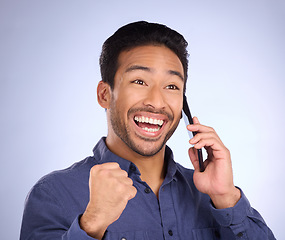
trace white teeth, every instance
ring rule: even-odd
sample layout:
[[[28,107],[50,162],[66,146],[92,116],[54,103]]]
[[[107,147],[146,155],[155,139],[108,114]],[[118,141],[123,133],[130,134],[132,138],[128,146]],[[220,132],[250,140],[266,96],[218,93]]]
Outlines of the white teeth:
[[[155,132],[159,131],[159,128],[153,129],[154,128],[149,128],[146,127],[142,129],[149,132]]]
[[[163,120],[154,119],[149,117],[139,116],[141,117],[135,116],[135,121],[143,123],[147,123],[157,125],[162,126],[164,122]]]

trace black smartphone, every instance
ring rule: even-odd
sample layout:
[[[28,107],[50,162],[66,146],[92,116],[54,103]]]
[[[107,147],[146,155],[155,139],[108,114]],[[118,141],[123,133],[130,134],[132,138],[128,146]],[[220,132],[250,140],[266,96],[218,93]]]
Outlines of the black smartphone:
[[[193,120],[191,114],[187,101],[186,95],[184,93],[183,100],[183,109],[182,113],[186,126],[190,124],[193,124]],[[204,166],[202,153],[202,149],[198,149],[198,156],[200,172],[203,172],[205,170]],[[191,138],[196,135],[198,133],[196,132],[192,132],[188,131],[189,137]],[[193,136],[192,135],[193,133]]]

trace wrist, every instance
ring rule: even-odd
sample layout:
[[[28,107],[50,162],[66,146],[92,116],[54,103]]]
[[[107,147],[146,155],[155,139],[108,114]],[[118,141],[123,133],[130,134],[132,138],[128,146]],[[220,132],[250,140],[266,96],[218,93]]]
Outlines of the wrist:
[[[225,194],[223,194],[211,195],[210,197],[215,207],[215,208],[220,209],[229,208],[234,207],[241,197],[241,193],[239,189],[235,187],[231,190],[231,191]]]
[[[90,215],[91,214],[87,212],[89,211],[85,211],[81,217],[79,222],[81,229],[87,233],[90,236],[96,239],[102,239],[108,226],[106,226],[100,218]]]

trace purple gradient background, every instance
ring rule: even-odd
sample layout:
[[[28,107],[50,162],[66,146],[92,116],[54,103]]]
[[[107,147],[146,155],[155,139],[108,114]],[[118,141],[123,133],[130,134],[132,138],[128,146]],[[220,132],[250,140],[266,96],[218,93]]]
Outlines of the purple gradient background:
[[[235,183],[243,189],[252,204],[263,216],[278,240],[283,238],[283,227],[285,188],[284,158],[285,76],[285,2],[280,0],[228,1],[224,0],[210,1],[179,0],[175,1],[122,1],[26,0],[22,1],[8,0],[0,0],[0,93],[1,115],[0,154],[1,224],[0,239],[18,239],[25,197],[32,186],[40,177],[56,169],[62,169],[88,156],[96,142],[107,133],[105,112],[98,106],[96,98],[96,87],[100,79],[98,59],[103,41],[119,27],[131,21],[145,20],[163,23],[181,32],[189,42],[190,62],[187,94],[193,114],[198,116],[201,123],[214,127],[225,144],[230,149],[233,163]],[[183,120],[177,131],[169,142],[175,153],[176,161],[188,167],[192,167],[187,155],[188,137]]]

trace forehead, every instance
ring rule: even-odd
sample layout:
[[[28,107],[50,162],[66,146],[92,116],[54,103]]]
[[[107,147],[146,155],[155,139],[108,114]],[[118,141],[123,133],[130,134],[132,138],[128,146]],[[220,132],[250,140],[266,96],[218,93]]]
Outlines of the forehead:
[[[118,72],[125,71],[133,66],[141,66],[156,70],[175,71],[180,73],[184,77],[184,72],[182,64],[178,57],[173,51],[168,48],[164,46],[146,45],[148,46],[141,46],[135,47],[125,51],[121,52],[118,58]]]

